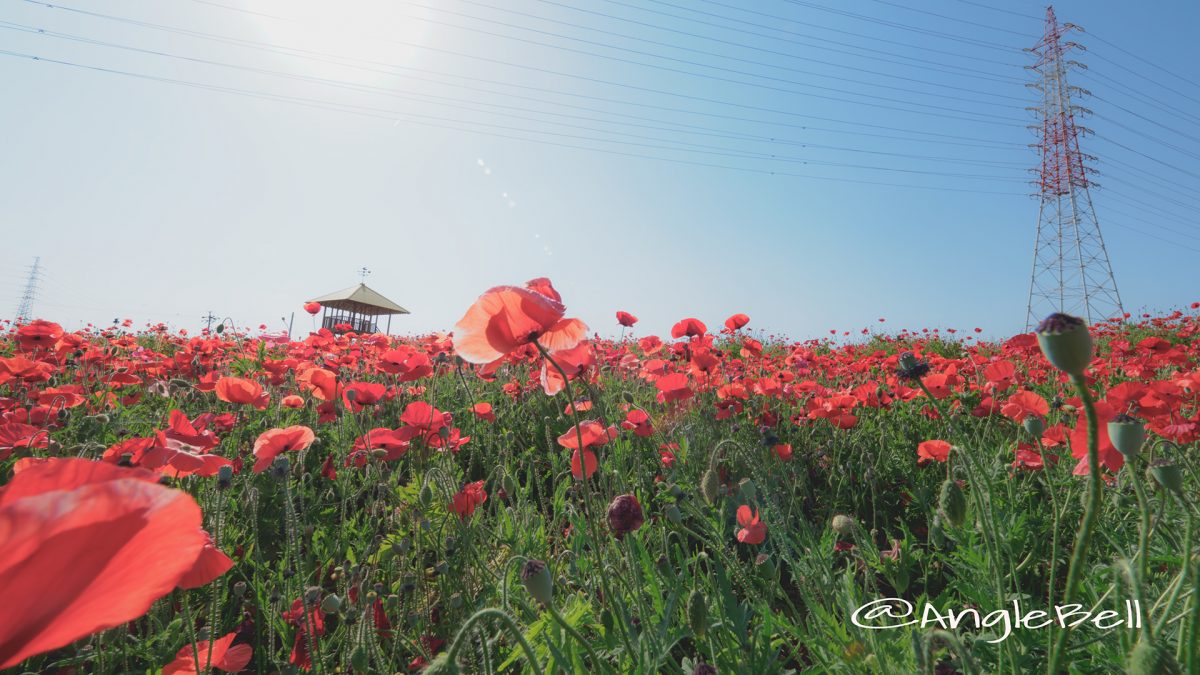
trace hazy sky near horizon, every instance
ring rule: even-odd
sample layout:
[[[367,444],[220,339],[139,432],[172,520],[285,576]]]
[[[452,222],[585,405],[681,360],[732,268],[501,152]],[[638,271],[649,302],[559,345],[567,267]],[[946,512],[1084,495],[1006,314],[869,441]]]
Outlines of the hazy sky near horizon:
[[[301,302],[356,283],[364,265],[369,285],[413,312],[393,320],[393,332],[448,330],[481,291],[549,276],[573,314],[602,334],[616,334],[615,310],[641,317],[636,333],[664,333],[679,318],[696,315],[715,330],[733,312],[750,314],[750,328],[802,338],[867,327],[982,327],[996,337],[1023,329],[1038,206],[1027,170],[1038,163],[1027,107],[1039,103],[1025,52],[1042,34],[1044,5],[1030,0],[720,0],[64,0],[50,4],[5,0],[0,1],[0,229],[0,317],[16,309],[28,265],[40,255],[44,277],[34,313],[72,328],[126,317],[195,329],[209,310],[240,325],[277,327],[295,311],[298,330],[310,327]],[[1072,57],[1090,66],[1071,82],[1093,93],[1083,150],[1098,157],[1094,202],[1127,311],[1170,309],[1200,299],[1200,89],[1199,2],[1067,1],[1055,5],[1059,18],[1087,28],[1070,38],[1089,47]]]

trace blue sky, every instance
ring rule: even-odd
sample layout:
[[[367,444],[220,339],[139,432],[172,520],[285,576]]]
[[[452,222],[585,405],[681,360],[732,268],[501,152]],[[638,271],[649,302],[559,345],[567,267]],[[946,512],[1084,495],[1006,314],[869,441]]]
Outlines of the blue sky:
[[[369,284],[413,312],[392,322],[395,333],[449,329],[478,294],[492,286],[546,275],[558,286],[570,310],[602,334],[616,333],[616,309],[642,317],[637,333],[664,332],[679,318],[695,315],[715,327],[735,311],[751,315],[751,328],[800,338],[870,328],[975,327],[997,337],[1023,328],[1037,208],[1027,170],[1037,164],[1027,107],[1038,103],[1024,52],[1041,37],[1044,5],[1027,0],[754,0],[155,0],[30,2],[0,1],[0,128],[4,129],[0,314],[15,310],[28,264],[41,255],[45,277],[34,312],[72,327],[127,317],[194,329],[208,310],[244,325],[280,327],[308,299],[358,282],[357,269],[370,268]],[[1071,82],[1092,92],[1085,148],[1101,171],[1093,196],[1126,310],[1167,309],[1200,299],[1195,261],[1200,249],[1200,75],[1195,75],[1200,4],[1072,0],[1055,5],[1059,18],[1087,28],[1071,37],[1089,48],[1073,57],[1090,66]]]

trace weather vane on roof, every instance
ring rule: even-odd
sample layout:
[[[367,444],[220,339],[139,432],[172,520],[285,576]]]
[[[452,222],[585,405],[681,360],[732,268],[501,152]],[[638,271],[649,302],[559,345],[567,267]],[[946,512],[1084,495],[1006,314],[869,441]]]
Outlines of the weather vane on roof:
[[[369,276],[372,272],[368,268],[364,266],[359,270],[359,274],[361,278],[364,283],[367,276]]]

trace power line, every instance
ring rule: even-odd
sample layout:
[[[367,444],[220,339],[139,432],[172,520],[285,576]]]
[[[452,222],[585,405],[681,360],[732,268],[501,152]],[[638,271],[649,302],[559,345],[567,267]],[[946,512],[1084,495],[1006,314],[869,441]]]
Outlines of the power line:
[[[784,2],[856,19],[876,24],[883,25],[929,36],[934,36],[963,43],[977,45],[996,50],[1011,52],[1023,52],[1023,49],[999,43],[983,40],[965,38],[959,35],[932,30],[854,12],[834,8],[803,0],[784,0]]]
[[[293,79],[359,91],[369,91],[393,97],[444,106],[454,109],[482,112],[476,109],[439,101],[426,101],[421,97],[516,110],[527,113],[545,115],[673,132],[680,131],[674,128],[617,121],[486,102],[469,101],[426,94],[411,95],[395,92],[389,89],[295,74],[185,56],[154,50],[149,50],[0,21],[0,28],[7,28],[96,45],[129,50],[136,52]],[[686,131],[682,133],[738,140],[750,140],[808,148],[824,149],[932,161],[988,166],[1020,166],[1015,162],[1004,162],[937,156],[919,155],[837,146],[746,134],[728,134],[709,129],[708,131]],[[822,163],[818,161],[780,156],[775,153],[748,153],[744,156],[756,156],[774,161],[803,161],[807,163]],[[601,132],[607,131],[584,126],[552,122],[563,126]],[[695,147],[719,150],[723,148],[687,143]],[[527,116],[499,113],[505,116],[528,120]],[[632,135],[642,139],[657,139],[653,136]]]
[[[923,103],[896,98],[871,95],[871,99],[930,109],[926,111],[879,104],[814,93],[758,82],[751,82],[734,78],[695,72],[682,68],[651,63],[513,36],[472,27],[421,17],[405,15],[413,19],[519,42],[692,77],[820,99],[899,111],[978,123],[1005,126],[1019,126],[1011,117]],[[647,56],[685,65],[709,69],[741,76],[756,77],[765,80],[854,96],[868,97],[856,91],[818,85],[698,62],[693,60],[670,57],[634,49],[612,47],[601,43],[501,22],[493,23],[553,36],[570,41],[596,45],[641,56]],[[191,0],[197,3],[284,21],[294,21],[286,17],[244,9],[207,0]],[[420,44],[382,38],[377,38],[385,41],[425,49],[450,53],[469,58],[480,58],[475,56]],[[530,66],[487,59],[491,61],[523,68]],[[557,75],[570,76],[570,74],[534,68]],[[962,115],[1006,121],[991,121]],[[961,114],[953,115],[933,111],[944,111]]]
[[[1118,45],[1105,39],[1098,35],[1089,32],[1088,35],[1098,41],[1109,46],[1150,66],[1195,87],[1200,88],[1200,83],[1177,74],[1144,58],[1133,52],[1125,49]]]
[[[1028,33],[1003,28],[996,26],[934,12],[905,5],[887,0],[871,0],[877,3],[944,19],[1009,34],[1017,35],[1023,38],[1028,37]]]
[[[349,61],[386,66],[393,69],[429,73],[442,77],[461,79],[473,82],[488,82],[526,90],[550,93],[588,100],[735,121],[802,129],[895,138],[888,136],[786,123],[619,99],[568,92],[558,89],[552,89],[427,70],[395,64],[390,64],[273,44],[247,40],[62,6],[39,3],[39,5],[132,25],[284,55],[338,65],[363,71],[405,77],[478,91],[479,89],[383,69],[352,65],[341,61]],[[947,139],[1024,147],[1019,143],[979,139],[975,137],[933,132],[860,122],[850,122],[836,118],[812,115],[788,110],[728,101],[576,75],[559,73],[507,62],[492,61],[504,65],[518,65],[534,70],[627,89],[702,103],[712,104],[803,119],[810,119],[867,128],[914,134],[926,137],[922,142],[944,142],[930,139]],[[472,57],[491,62],[487,57]],[[562,103],[553,103],[560,106],[573,107]]]
[[[555,146],[616,155],[649,159],[671,163],[739,171],[753,173],[797,177],[818,180],[910,188],[986,194],[1018,195],[1022,193],[905,184],[833,177],[693,161],[585,146],[468,128],[441,123],[413,120],[405,120],[414,124]],[[116,69],[48,58],[0,49],[0,54],[20,58],[147,80],[294,104],[312,108],[344,112],[393,121],[399,116],[415,116],[411,113],[391,111],[386,115],[371,112],[370,108],[246,90],[149,75]],[[476,125],[506,129],[500,125],[469,122]],[[657,149],[676,151],[681,149],[658,146]],[[611,141],[607,142],[628,145],[646,145]],[[530,132],[530,130],[506,128],[518,132]],[[967,175],[943,174],[948,176],[967,177]],[[601,139],[584,138],[588,140],[606,142]]]
[[[951,56],[958,58],[1011,67],[1023,67],[1006,61],[999,61],[972,54],[963,54],[959,52],[948,52],[919,44],[889,40],[885,37],[880,37],[818,24],[811,23],[805,20],[804,25],[842,35],[849,35],[855,37],[863,37],[873,42],[881,42],[902,47],[908,47],[926,52]],[[770,19],[786,23],[797,23],[795,19],[780,16],[775,14],[753,10],[735,5],[731,5],[715,0],[697,0],[709,5],[713,5]],[[741,23],[749,23],[742,20],[702,11],[689,7],[674,5],[664,0],[648,0],[656,5],[664,5],[682,10],[686,10]],[[617,0],[604,0],[617,5],[631,6]],[[786,31],[761,24],[750,24],[774,30]]]

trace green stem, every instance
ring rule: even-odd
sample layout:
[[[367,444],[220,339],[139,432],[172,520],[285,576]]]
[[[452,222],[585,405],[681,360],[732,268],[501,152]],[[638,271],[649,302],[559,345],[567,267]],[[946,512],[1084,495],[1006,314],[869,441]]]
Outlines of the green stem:
[[[1069,566],[1065,588],[1063,604],[1071,604],[1076,597],[1088,550],[1098,514],[1101,495],[1101,481],[1098,450],[1098,422],[1094,401],[1083,376],[1071,374],[1071,379],[1081,397],[1086,413],[1088,440],[1087,454],[1089,465],[1089,479],[1084,511]],[[1061,630],[1051,652],[1047,672],[1051,675],[1057,675],[1071,629],[1070,625],[1064,625]]]
[[[476,612],[464,622],[447,652],[447,659],[452,663],[456,663],[458,653],[466,642],[471,629],[477,622],[490,617],[499,620],[512,636],[516,639],[525,655],[531,668],[530,672],[541,672],[540,665],[534,651],[513,619],[505,612],[496,608],[486,608]]]

